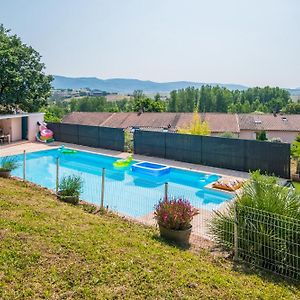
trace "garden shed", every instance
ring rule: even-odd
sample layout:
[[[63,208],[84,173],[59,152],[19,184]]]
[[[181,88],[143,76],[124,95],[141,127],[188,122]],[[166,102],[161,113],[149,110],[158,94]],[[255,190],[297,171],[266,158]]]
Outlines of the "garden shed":
[[[35,141],[35,136],[38,131],[38,127],[37,122],[44,122],[44,113],[19,113],[21,114],[0,115],[0,145],[7,143],[15,142],[23,140]]]

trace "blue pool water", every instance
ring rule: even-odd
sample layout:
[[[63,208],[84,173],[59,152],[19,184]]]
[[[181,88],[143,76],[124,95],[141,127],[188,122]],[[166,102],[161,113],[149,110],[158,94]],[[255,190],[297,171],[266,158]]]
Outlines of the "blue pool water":
[[[173,168],[171,168],[170,173],[159,177],[151,176],[132,172],[130,166],[123,169],[113,167],[113,163],[117,158],[80,151],[75,154],[62,154],[56,149],[37,152],[27,154],[26,167],[26,179],[40,185],[54,190],[56,178],[56,158],[60,156],[60,178],[65,175],[76,174],[80,175],[83,179],[84,183],[81,198],[91,203],[100,204],[102,167],[106,169],[105,186],[105,197],[104,204],[111,209],[132,217],[141,217],[148,214],[152,211],[154,206],[164,195],[164,183],[168,182],[169,195],[183,197],[189,200],[195,207],[202,208],[209,210],[215,209],[222,203],[231,199],[232,195],[226,193],[205,189],[204,186],[213,181],[219,178],[217,175],[194,172]],[[14,176],[22,177],[23,171],[22,164],[18,169],[12,172]],[[18,158],[22,161],[22,154]]]

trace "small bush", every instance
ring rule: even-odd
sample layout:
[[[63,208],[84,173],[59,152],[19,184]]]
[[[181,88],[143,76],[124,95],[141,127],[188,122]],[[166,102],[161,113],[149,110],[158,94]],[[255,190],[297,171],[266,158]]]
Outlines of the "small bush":
[[[192,206],[189,201],[181,198],[174,198],[172,199],[165,199],[160,201],[155,207],[154,218],[157,220],[158,224],[168,229],[177,230],[185,230],[191,228],[191,222],[194,216],[198,214],[198,210],[193,207]]]
[[[74,197],[79,197],[80,193],[82,189],[83,182],[80,176],[76,175],[71,175],[63,177],[59,185],[59,192],[60,196],[65,197],[71,196]]]
[[[233,139],[238,137],[233,133],[231,132],[225,132],[221,134],[220,137],[227,138],[232,138]]]
[[[133,134],[129,131],[125,130],[124,133],[125,141],[125,145],[124,150],[129,153],[133,153],[134,148],[133,143]]]
[[[0,162],[0,171],[12,171],[18,168],[20,164],[16,156],[6,156],[8,157],[3,157]]]
[[[266,131],[263,130],[259,132],[256,134],[256,140],[262,141],[266,141],[268,140],[267,136]]]
[[[296,162],[297,163],[296,170],[296,174],[300,174],[300,133],[296,138],[296,140],[292,143],[291,148],[291,154],[293,158]]]

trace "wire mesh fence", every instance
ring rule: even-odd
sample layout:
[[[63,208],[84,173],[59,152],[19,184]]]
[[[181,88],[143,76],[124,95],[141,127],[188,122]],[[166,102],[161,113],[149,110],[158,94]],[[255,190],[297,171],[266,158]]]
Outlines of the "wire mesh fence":
[[[123,170],[111,168],[111,163],[104,163],[98,164],[91,158],[85,156],[84,172],[79,160],[69,156],[63,156],[53,155],[50,150],[41,155],[36,153],[22,154],[15,157],[19,160],[19,168],[14,171],[13,175],[43,186],[55,191],[59,188],[59,183],[64,176],[77,175],[83,179],[83,185],[81,193],[81,199],[106,208],[119,214],[149,225],[156,225],[153,216],[154,208],[158,201],[164,198],[180,197],[189,200],[193,206],[199,210],[199,215],[195,216],[192,222],[193,228],[193,234],[210,239],[214,238],[216,242],[225,246],[235,252],[235,258],[283,276],[295,279],[300,279],[300,220],[299,220],[241,205],[234,205],[235,209],[227,209],[231,203],[231,195],[204,188],[200,180],[198,186],[190,185],[183,175],[180,184],[171,178],[167,181],[163,176],[161,179],[134,175],[129,168]],[[209,229],[212,222],[221,211],[224,217],[223,221],[219,223],[216,234]]]
[[[215,242],[234,252],[234,259],[246,262],[256,267],[270,271],[278,275],[298,280],[300,279],[300,220],[292,218],[247,206],[236,203],[231,205],[229,209],[222,212],[216,211],[212,217],[213,231],[212,235]]]
[[[254,265],[271,271],[277,274],[296,279],[300,279],[300,221],[295,219],[245,206],[238,205],[236,209],[237,231],[235,234],[237,235],[237,254],[239,258]]]

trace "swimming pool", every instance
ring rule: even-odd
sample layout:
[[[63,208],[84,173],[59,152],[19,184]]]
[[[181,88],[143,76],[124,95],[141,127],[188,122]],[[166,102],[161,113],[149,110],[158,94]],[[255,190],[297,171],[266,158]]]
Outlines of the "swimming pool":
[[[28,153],[26,157],[26,179],[32,182],[51,189],[55,190],[56,174],[56,158],[60,156],[60,166],[59,177],[61,178],[66,175],[77,174],[81,176],[84,182],[81,198],[91,203],[100,204],[102,168],[106,168],[104,205],[120,213],[133,217],[141,217],[146,215],[153,211],[154,206],[164,195],[164,183],[168,181],[168,187],[169,195],[174,196],[181,196],[189,200],[196,207],[211,210],[216,209],[222,203],[231,199],[233,195],[226,193],[220,192],[204,188],[207,184],[218,179],[218,175],[188,171],[175,168],[171,168],[170,173],[159,177],[156,177],[132,172],[131,167],[127,167],[122,169],[113,167],[113,163],[118,158],[103,155],[80,151],[75,154],[62,154],[56,149],[50,150]],[[23,171],[22,164],[20,167],[11,173],[15,176],[22,177]],[[22,160],[22,155],[18,155],[19,159]],[[137,161],[132,161],[133,165]]]

